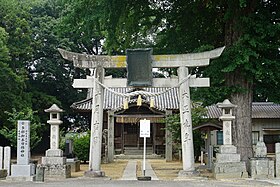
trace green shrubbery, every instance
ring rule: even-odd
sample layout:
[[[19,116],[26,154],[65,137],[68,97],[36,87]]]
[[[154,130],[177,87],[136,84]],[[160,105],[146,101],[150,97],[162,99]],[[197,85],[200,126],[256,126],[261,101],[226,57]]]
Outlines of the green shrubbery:
[[[76,157],[80,160],[85,162],[89,160],[90,141],[90,132],[86,132],[82,133],[75,133],[70,135],[72,136],[67,136],[67,133],[65,137],[61,137],[60,140],[60,148],[64,150],[65,150],[65,145],[66,139],[71,139],[73,142],[73,152]]]

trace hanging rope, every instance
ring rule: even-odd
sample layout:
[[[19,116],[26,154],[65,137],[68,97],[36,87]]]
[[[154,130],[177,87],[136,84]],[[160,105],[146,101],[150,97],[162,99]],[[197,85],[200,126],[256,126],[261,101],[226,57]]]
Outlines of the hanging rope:
[[[136,91],[129,93],[123,93],[117,92],[111,89],[94,78],[94,79],[96,82],[97,83],[105,89],[114,94],[119,96],[128,98],[131,97],[140,95],[150,97],[154,97],[165,93],[171,90],[176,87],[178,87],[186,81],[191,77],[190,73],[188,76],[181,81],[176,85],[165,90],[160,92],[153,93],[145,91]]]

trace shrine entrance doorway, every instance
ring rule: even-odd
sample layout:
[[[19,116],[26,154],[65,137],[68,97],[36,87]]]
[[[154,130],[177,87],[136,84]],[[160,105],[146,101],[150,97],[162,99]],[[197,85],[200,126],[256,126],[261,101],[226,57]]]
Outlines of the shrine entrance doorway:
[[[136,123],[131,123],[127,124],[124,124],[123,132],[124,138],[124,145],[125,149],[127,147],[139,147],[139,133],[138,131],[139,125],[138,123],[134,124]]]
[[[143,138],[140,138],[140,119],[147,119],[151,121],[150,130],[150,137],[146,139],[147,154],[159,154],[159,148],[163,148],[162,153],[165,149],[164,145],[165,137],[165,126],[164,119],[165,115],[163,112],[155,111],[156,110],[151,111],[149,107],[148,108],[145,104],[140,107],[136,106],[131,106],[125,111],[116,112],[114,116],[115,116],[116,122],[115,120],[114,135],[115,138],[114,143],[115,151],[117,154],[120,153],[127,155],[143,155],[143,150],[144,142]]]

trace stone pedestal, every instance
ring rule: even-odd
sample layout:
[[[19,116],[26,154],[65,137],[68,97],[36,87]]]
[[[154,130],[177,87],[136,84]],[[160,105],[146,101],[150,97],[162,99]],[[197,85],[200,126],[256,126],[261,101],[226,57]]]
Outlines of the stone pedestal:
[[[66,159],[66,164],[71,166],[71,170],[72,172],[76,172],[80,171],[80,160],[74,159],[75,158],[71,159]]]
[[[48,149],[46,152],[46,157],[63,157],[63,151],[59,149]]]
[[[35,165],[33,164],[25,165],[21,165],[15,164],[17,165],[12,165],[11,170],[11,176],[14,177],[30,176],[33,176],[35,173]]]
[[[250,169],[251,177],[254,179],[269,179],[274,178],[274,161],[273,161],[268,158],[251,158],[250,161]]]
[[[237,178],[248,178],[248,172],[246,171],[246,167],[245,162],[229,162],[225,163],[214,163],[213,170],[215,180],[216,179],[220,179]]]
[[[105,172],[103,171],[99,171],[87,170],[89,171],[85,171],[84,176],[87,177],[93,178],[98,177],[105,177]]]
[[[45,171],[45,179],[61,179],[70,178],[71,176],[71,166],[69,165],[57,165],[54,164],[50,165],[44,165]]]
[[[235,146],[231,145],[221,145],[219,151],[219,152],[221,152],[216,154],[216,161],[213,165],[213,168],[214,178],[218,179],[227,178],[248,178],[248,172],[246,171],[246,167],[245,162],[241,162],[240,159],[240,154],[237,154],[237,150]]]
[[[70,178],[71,176],[71,166],[66,164],[66,157],[62,157],[61,155],[63,155],[62,151],[58,149],[54,150],[47,150],[46,153],[47,156],[46,157],[42,157],[42,165],[45,169],[45,178],[48,179],[54,179],[52,178],[59,179]],[[58,156],[55,156],[56,155]]]

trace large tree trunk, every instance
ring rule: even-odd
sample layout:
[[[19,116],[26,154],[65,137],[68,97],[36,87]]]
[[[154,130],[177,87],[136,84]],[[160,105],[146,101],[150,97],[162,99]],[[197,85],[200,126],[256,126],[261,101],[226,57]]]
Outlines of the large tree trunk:
[[[240,91],[231,95],[231,102],[238,106],[234,110],[234,114],[236,118],[233,122],[232,130],[233,134],[233,143],[237,148],[238,152],[241,156],[241,160],[246,162],[246,165],[248,165],[249,158],[253,156],[252,139],[252,111],[252,88],[253,82],[247,80],[245,74],[244,76],[238,68],[235,72],[228,73],[226,77],[226,84],[229,86],[237,86],[240,90]]]
[[[253,156],[252,139],[252,97],[253,81],[250,81],[248,76],[242,71],[242,67],[240,67],[229,73],[225,76],[226,86],[238,88],[239,90],[231,94],[231,102],[237,106],[234,110],[234,114],[236,118],[233,122],[232,129],[233,137],[233,143],[237,148],[238,152],[241,156],[241,160],[246,162],[247,169],[249,165],[249,158]],[[229,3],[227,8],[231,11],[232,15],[231,19],[228,19],[225,24],[225,43],[227,47],[230,47],[236,43],[242,35],[242,19],[239,18],[243,16],[249,15],[254,12],[256,1],[252,0],[253,1],[248,2],[246,8],[240,8],[239,1],[235,1],[235,3]],[[231,63],[236,63],[235,61]]]

